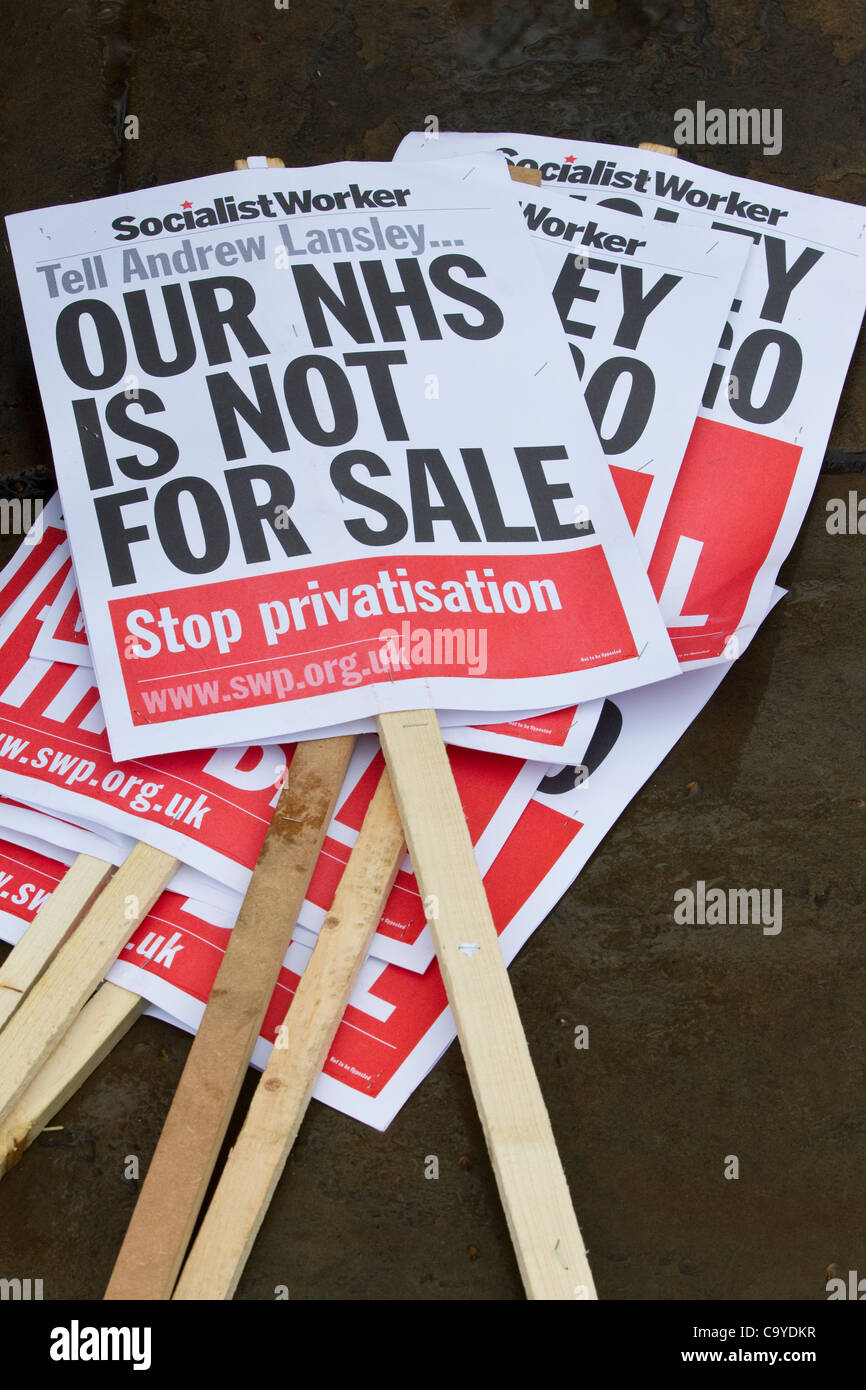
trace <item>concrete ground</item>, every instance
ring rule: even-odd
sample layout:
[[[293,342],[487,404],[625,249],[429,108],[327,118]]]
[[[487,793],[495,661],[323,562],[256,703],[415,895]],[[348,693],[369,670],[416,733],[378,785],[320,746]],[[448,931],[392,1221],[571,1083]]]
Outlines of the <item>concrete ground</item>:
[[[865,1272],[863,1025],[866,1008],[863,923],[866,780],[860,701],[864,670],[863,537],[827,534],[825,502],[857,488],[866,497],[866,350],[856,354],[809,519],[780,579],[792,590],[704,712],[644,789],[512,968],[514,987],[603,1299],[825,1298],[826,1266]],[[671,142],[676,108],[707,103],[782,109],[784,150],[772,160],[741,146],[696,152],[708,165],[851,201],[866,201],[863,58],[866,13],[839,0],[674,0],[511,3],[507,0],[275,6],[270,0],[74,0],[65,6],[33,0],[4,15],[0,211],[7,213],[217,171],[246,153],[279,154],[298,163],[391,155],[401,136],[435,113],[443,128],[541,131],[615,140]],[[460,1054],[454,1046],[383,1136],[315,1103],[310,1111],[238,1291],[240,1299],[267,1300],[284,1284],[293,1299],[517,1299],[522,1292]],[[167,1025],[141,1020],[0,1187],[0,1275],[43,1278],[46,1298],[100,1298],[134,1204],[137,1185],[122,1176],[126,1154],[151,1155],[190,1043]],[[9,487],[51,492],[49,447],[6,245],[0,284],[0,475]],[[783,888],[784,929],[772,938],[751,927],[674,927],[673,890],[700,879]],[[589,1025],[590,1050],[573,1049],[574,1024]],[[124,116],[139,117],[139,139],[122,138]],[[440,1180],[424,1180],[425,1157],[439,1156]],[[739,1157],[739,1180],[724,1180],[726,1155]]]

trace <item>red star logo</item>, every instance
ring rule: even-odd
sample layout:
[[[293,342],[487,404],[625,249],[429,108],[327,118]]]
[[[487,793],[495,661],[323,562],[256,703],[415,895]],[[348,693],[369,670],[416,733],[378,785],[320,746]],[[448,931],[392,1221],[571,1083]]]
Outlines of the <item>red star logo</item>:
[[[191,209],[193,205],[190,201],[184,201],[181,205],[183,209]]]
[[[575,156],[566,156],[564,162],[570,164],[575,162]]]

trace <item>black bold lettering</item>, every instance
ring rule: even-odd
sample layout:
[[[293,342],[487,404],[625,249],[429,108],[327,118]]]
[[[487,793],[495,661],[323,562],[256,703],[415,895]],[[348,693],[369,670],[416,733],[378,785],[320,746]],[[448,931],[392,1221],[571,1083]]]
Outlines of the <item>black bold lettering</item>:
[[[711,368],[708,377],[701,403],[702,407],[707,410],[711,410],[714,405],[723,379],[727,369],[724,365],[715,363]]]
[[[538,539],[535,527],[507,525],[504,521],[495,486],[483,450],[476,448],[464,448],[460,450],[478,509],[485,537],[490,542],[532,542]]]
[[[743,341],[735,357],[730,373],[737,383],[737,390],[730,400],[732,410],[741,418],[752,423],[770,423],[780,418],[789,407],[797,390],[802,368],[802,351],[797,340],[780,330],[756,330]],[[774,346],[778,349],[778,361],[763,405],[755,405],[751,399],[755,381],[766,351]]]
[[[479,323],[469,323],[463,314],[444,314],[444,321],[454,333],[465,339],[478,341],[492,338],[502,330],[504,322],[503,314],[498,304],[488,296],[452,278],[451,270],[461,270],[468,278],[486,278],[486,273],[481,265],[471,257],[459,254],[450,254],[437,257],[430,262],[429,274],[432,285],[443,294],[478,311],[481,317]]]
[[[405,306],[410,310],[419,339],[423,341],[441,339],[441,334],[422,270],[415,257],[397,259],[394,263],[403,288],[396,290],[389,286],[383,264],[379,261],[366,261],[361,263],[361,270],[382,338],[386,342],[401,342],[406,340],[398,309]]]
[[[160,541],[167,556],[178,569],[186,573],[201,574],[212,572],[225,562],[230,550],[230,531],[221,499],[215,488],[203,478],[189,475],[166,483],[157,494],[154,503],[154,520]],[[180,508],[180,498],[185,494],[191,497],[197,512],[204,548],[201,555],[196,555],[190,546]]]
[[[634,350],[637,346],[646,321],[651,313],[672,291],[681,280],[681,276],[668,273],[662,274],[644,297],[643,290],[643,267],[623,264],[620,268],[622,278],[623,316],[614,339],[614,345]]]
[[[93,503],[103,545],[112,585],[119,586],[136,582],[136,576],[130,553],[131,543],[148,539],[149,533],[146,525],[127,527],[124,522],[122,512],[125,506],[147,501],[148,493],[143,487],[121,493],[109,494],[94,498]]]
[[[390,368],[396,365],[405,365],[407,361],[405,353],[399,350],[373,350],[375,351],[344,353],[344,361],[348,367],[356,365],[366,368],[369,382],[385,437],[389,441],[408,441],[409,435],[401,411]]]
[[[184,300],[182,286],[178,284],[170,284],[160,287],[174,346],[174,357],[167,360],[161,355],[154,323],[148,291],[143,289],[127,292],[123,296],[138,362],[144,372],[152,377],[168,377],[186,371],[196,360],[196,348],[191,325]]]
[[[441,452],[434,449],[411,449],[406,451],[415,537],[417,541],[435,541],[434,521],[444,521],[451,525],[460,541],[479,541],[480,537],[456,481],[452,476]],[[440,497],[439,505],[431,501],[428,479],[433,483]]]
[[[370,451],[356,449],[342,452],[333,459],[330,472],[333,484],[340,495],[379,514],[387,524],[376,531],[364,518],[352,518],[343,522],[347,530],[360,544],[382,546],[395,544],[404,538],[409,527],[405,513],[397,502],[356,479],[352,470],[356,467],[364,467],[370,477],[390,477],[390,471],[384,461]]]
[[[593,257],[587,259],[570,254],[565,259],[553,290],[553,298],[565,332],[574,336],[590,338],[595,334],[595,326],[568,318],[575,300],[596,302],[600,289],[582,285],[586,269],[615,275],[618,264]]]
[[[109,461],[96,402],[91,397],[71,401],[89,485],[92,490],[111,486],[113,482]]]
[[[349,263],[337,263],[333,265],[342,299],[312,265],[292,266],[292,272],[305,320],[314,347],[332,347],[332,338],[323,313],[323,305],[358,344],[373,343],[374,335],[368,320],[353,266]]]
[[[288,473],[276,465],[259,464],[228,470],[225,477],[247,563],[257,563],[269,560],[270,552],[265,525],[269,526],[287,556],[309,554],[309,549],[296,525],[287,515],[295,499],[294,485]],[[259,480],[268,487],[268,497],[260,502],[255,499],[254,485]]]
[[[306,355],[293,360],[285,370],[283,384],[286,402],[294,425],[308,442],[323,445],[341,445],[350,441],[357,433],[358,417],[351,386],[341,366],[328,357],[316,355]],[[327,393],[329,407],[333,415],[333,425],[327,429],[320,421],[312,395],[309,381],[310,373],[318,373]]]
[[[595,772],[615,746],[622,729],[623,721],[620,709],[610,698],[606,697],[595,729],[580,766],[566,767],[558,773],[544,778],[539,785],[538,790],[548,796],[572,793],[575,789],[579,772],[583,781]]]
[[[571,539],[592,533],[585,524],[579,532],[573,522],[565,524],[560,522],[553,502],[557,499],[572,498],[574,494],[570,486],[564,482],[553,485],[546,477],[543,467],[544,460],[560,461],[569,459],[565,446],[539,447],[517,447],[515,452],[536,522],[539,538],[543,540]]]
[[[140,390],[135,398],[127,398],[126,393],[120,393],[111,398],[106,405],[106,421],[110,429],[121,438],[154,449],[156,457],[150,464],[142,463],[137,455],[131,454],[116,459],[117,466],[126,476],[137,481],[162,476],[171,471],[178,461],[179,451],[176,441],[169,435],[129,416],[129,410],[134,407],[140,407],[146,415],[164,411],[165,407],[160,398],[152,391]]]
[[[643,432],[651,413],[655,394],[655,381],[651,369],[641,360],[617,356],[601,364],[593,374],[585,389],[585,400],[605,454],[620,454],[633,447]],[[629,392],[618,424],[611,435],[605,436],[603,430],[606,412],[615,388],[624,375],[630,378]]]
[[[227,328],[231,330],[248,358],[267,354],[269,349],[249,319],[256,302],[254,289],[248,281],[240,277],[224,276],[190,282],[190,289],[209,365],[218,365],[231,361],[231,352],[227,337]],[[218,306],[217,297],[220,291],[228,293],[231,302],[225,307]]]
[[[250,367],[250,377],[255,395],[255,403],[245,394],[229,372],[209,375],[206,380],[216,423],[226,459],[232,461],[246,457],[246,450],[236,416],[245,421],[272,453],[288,450],[290,446],[267,364],[261,363]]]
[[[98,391],[114,385],[122,378],[126,368],[127,354],[122,326],[113,309],[101,300],[86,300],[69,303],[59,313],[56,325],[56,341],[61,362],[68,377],[76,386],[89,391]],[[85,317],[90,319],[96,332],[102,360],[100,371],[91,370],[86,355],[82,338],[82,321]]]
[[[768,288],[759,317],[773,322],[781,323],[787,308],[791,293],[824,253],[812,247],[805,248],[791,267],[787,267],[787,250],[785,240],[764,234],[763,238],[768,278]]]

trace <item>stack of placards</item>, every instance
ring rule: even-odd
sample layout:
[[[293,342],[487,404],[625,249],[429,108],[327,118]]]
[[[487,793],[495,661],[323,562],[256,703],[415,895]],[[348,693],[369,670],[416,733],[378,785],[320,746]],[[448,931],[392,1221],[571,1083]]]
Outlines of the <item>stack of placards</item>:
[[[147,1006],[197,1035],[107,1292],[107,1298],[231,1298],[311,1094],[382,1130],[458,1033],[529,1298],[595,1297],[592,1275],[504,969],[747,645],[779,595],[775,577],[805,515],[866,301],[861,209],[708,171],[658,151],[505,134],[408,136],[393,161],[287,169],[277,159],[240,160],[234,172],[8,218],[8,228],[61,489],[0,579],[0,934],[16,945],[0,973],[0,1173],[9,1166]],[[193,1244],[189,1241],[249,1062],[266,1071]]]

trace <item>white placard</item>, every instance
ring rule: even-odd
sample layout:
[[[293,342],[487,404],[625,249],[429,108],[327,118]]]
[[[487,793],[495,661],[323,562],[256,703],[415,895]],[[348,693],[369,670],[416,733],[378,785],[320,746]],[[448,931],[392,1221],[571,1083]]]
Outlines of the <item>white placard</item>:
[[[429,167],[366,163],[293,170],[248,170],[13,216],[7,222],[52,444],[85,618],[113,752],[121,758],[310,730],[390,710],[420,706],[493,711],[553,707],[658,679],[676,669],[670,646],[591,423],[572,408],[574,369],[501,158],[491,155]]]

